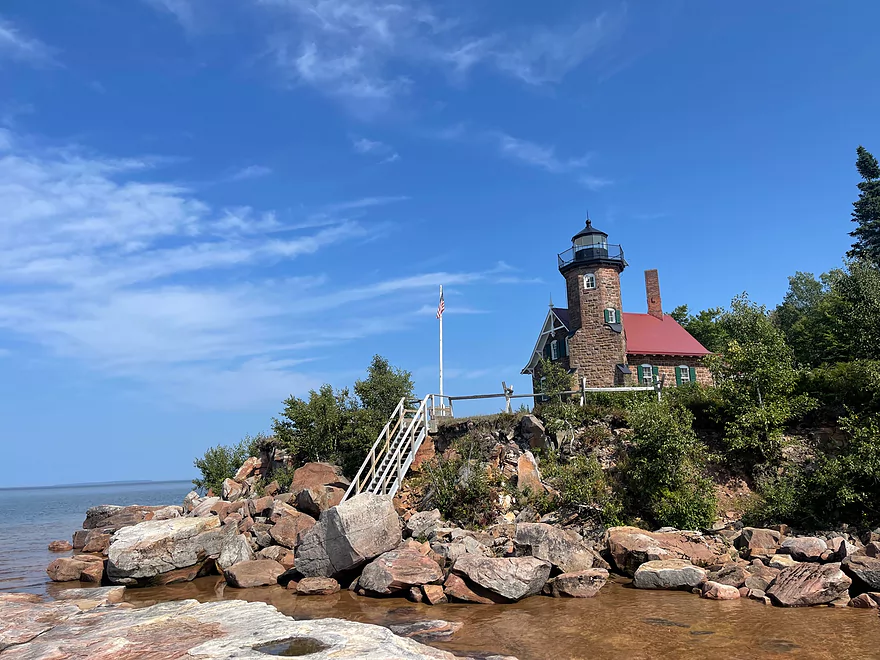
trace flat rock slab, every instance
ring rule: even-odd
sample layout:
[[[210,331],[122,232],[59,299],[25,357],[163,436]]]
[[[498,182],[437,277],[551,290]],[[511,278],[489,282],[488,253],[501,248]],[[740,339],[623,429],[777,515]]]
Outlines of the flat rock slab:
[[[669,590],[686,589],[691,589],[698,586],[706,580],[707,572],[703,569],[695,566],[687,561],[679,559],[649,561],[641,564],[635,573],[633,584],[638,589],[665,589]]]
[[[123,601],[126,587],[122,586],[113,586],[109,587],[83,588],[67,588],[54,590],[51,595],[58,601],[96,601],[103,604],[115,604]]]
[[[842,571],[839,563],[824,564],[802,563],[782,571],[766,592],[774,604],[787,607],[799,607],[825,604],[833,602],[846,594],[853,580]]]
[[[278,583],[278,577],[284,573],[286,569],[279,562],[269,559],[259,559],[240,562],[224,570],[223,574],[228,584],[233,587],[242,588],[248,588],[273,585]]]
[[[80,609],[72,603],[48,603],[36,602],[31,598],[9,598],[20,594],[4,594],[0,599],[0,653],[3,653],[4,660],[15,652],[15,645],[21,645],[51,630],[71,616],[79,613]]]
[[[101,505],[87,509],[86,518],[82,525],[83,529],[110,529],[114,531],[125,527],[134,525],[152,519],[154,512],[166,508],[167,505],[157,506],[151,506],[131,505],[127,506],[109,505]]]
[[[169,660],[201,658],[208,660],[265,660],[271,656],[257,649],[272,647],[278,650],[315,651],[307,656],[311,660],[455,660],[453,655],[396,635],[384,627],[335,619],[296,621],[282,614],[270,605],[259,602],[231,601],[199,603],[195,599],[165,603],[141,609],[103,608],[82,613],[72,605],[20,603],[15,611],[1,609],[9,605],[0,601],[0,619],[16,631],[42,616],[43,622],[21,637],[30,637],[3,651],[3,660],[135,660],[146,658]],[[40,636],[35,638],[33,630],[42,629]]]
[[[296,592],[301,595],[331,595],[340,591],[340,586],[336,579],[319,577],[306,577],[299,581],[296,587]]]
[[[389,625],[390,630],[396,634],[404,637],[416,639],[423,641],[440,641],[447,640],[455,633],[462,628],[463,623],[459,622],[451,622],[443,620],[429,620],[403,624]]]

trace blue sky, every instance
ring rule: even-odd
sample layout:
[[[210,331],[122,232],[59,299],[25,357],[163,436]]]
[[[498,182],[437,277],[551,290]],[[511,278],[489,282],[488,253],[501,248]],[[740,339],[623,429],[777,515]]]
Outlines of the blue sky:
[[[418,393],[436,391],[437,285],[445,284],[447,392],[459,394],[498,391],[502,379],[527,393],[529,380],[521,375],[550,298],[563,306],[565,289],[555,261],[588,212],[614,243],[623,243],[630,267],[622,276],[625,310],[645,311],[642,270],[659,268],[665,310],[685,302],[695,309],[724,304],[742,290],[770,306],[782,298],[790,273],[835,268],[848,246],[856,145],[880,152],[879,91],[875,43],[880,7],[876,2],[580,2],[375,0],[5,0],[0,7],[0,436],[1,486],[129,479],[190,478],[192,458],[209,446],[268,429],[284,398],[327,382],[343,387],[361,375],[375,352],[414,372]]]

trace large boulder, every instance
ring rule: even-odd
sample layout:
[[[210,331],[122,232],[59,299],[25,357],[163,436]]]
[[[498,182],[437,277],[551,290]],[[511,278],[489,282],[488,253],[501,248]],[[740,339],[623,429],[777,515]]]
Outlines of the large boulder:
[[[648,561],[641,564],[635,572],[633,584],[636,588],[645,589],[665,589],[672,590],[683,589],[690,590],[706,581],[707,574],[705,570],[695,566],[686,560],[678,559]]]
[[[295,549],[301,542],[306,533],[316,525],[315,519],[305,513],[301,513],[294,510],[292,513],[282,516],[269,531],[269,533],[276,543],[290,549]]]
[[[359,586],[367,591],[379,594],[389,594],[409,588],[419,586],[437,581],[443,577],[443,573],[438,563],[432,559],[411,548],[404,548],[390,551],[381,555],[365,566],[358,582]]]
[[[216,562],[218,567],[221,571],[245,561],[253,560],[255,558],[253,550],[247,538],[244,534],[234,534],[226,536],[220,554]]]
[[[782,570],[766,593],[775,604],[787,607],[798,607],[831,603],[847,593],[852,581],[842,570],[839,563],[831,563],[822,565],[814,563],[802,563]]]
[[[741,598],[740,590],[737,587],[712,581],[704,582],[701,588],[701,597],[712,600],[737,600]]]
[[[231,478],[226,478],[222,484],[222,499],[228,501],[233,502],[241,498],[244,492],[243,485]]]
[[[747,527],[743,528],[739,537],[734,541],[736,548],[740,550],[742,555],[747,558],[764,557],[774,554],[779,547],[781,540],[781,535],[779,531],[761,528]]]
[[[262,467],[262,461],[258,458],[253,456],[246,459],[244,462],[239,468],[233,478],[237,483],[242,483],[256,472]]]
[[[797,561],[804,562],[819,562],[822,556],[828,550],[828,546],[824,540],[816,537],[799,537],[786,539],[781,545],[779,552],[783,554],[788,554]]]
[[[551,563],[532,557],[490,558],[477,556],[468,554],[458,558],[451,569],[455,574],[463,576],[473,583],[509,601],[514,601],[540,593],[549,578],[551,567]]]
[[[842,570],[849,575],[858,581],[860,587],[864,587],[869,591],[880,591],[880,558],[876,557],[870,557],[866,555],[853,555],[845,559],[842,563]]]
[[[608,530],[606,536],[607,548],[618,569],[625,574],[633,576],[640,565],[646,562],[670,559],[683,559],[696,566],[706,567],[725,563],[730,560],[729,548],[721,542],[694,532],[679,531],[667,532],[650,532],[634,527],[615,527]]]
[[[534,557],[549,562],[559,573],[575,573],[593,568],[596,558],[591,548],[574,532],[542,523],[521,523],[516,525],[515,542],[517,554]]]
[[[485,596],[478,594],[472,589],[466,583],[462,578],[453,573],[449,573],[443,585],[444,594],[448,597],[459,601],[483,604],[494,604],[493,600]]]
[[[304,576],[319,577],[332,577],[361,566],[376,557],[397,547],[402,539],[400,522],[391,498],[387,496],[362,493],[337,506],[325,511],[318,523],[304,535],[297,550],[296,567]]]
[[[341,503],[345,493],[345,489],[334,486],[322,485],[318,485],[301,489],[296,495],[296,506],[299,510],[311,515],[317,517],[324,511]]]
[[[525,441],[531,449],[546,449],[548,446],[545,428],[542,422],[535,415],[525,415],[520,422],[520,433]]]
[[[439,509],[434,509],[429,511],[416,512],[407,520],[404,531],[405,536],[420,539],[427,539],[437,528],[442,526],[442,517]]]
[[[215,559],[220,555],[227,531],[220,529],[220,521],[216,516],[178,518],[159,521],[149,521],[121,529],[114,535],[108,551],[107,577],[115,584],[140,585],[153,583],[156,577],[169,572],[201,565],[208,559]],[[197,577],[197,570],[190,579]],[[185,571],[181,576],[191,574]]]
[[[272,585],[278,583],[278,577],[285,572],[285,568],[279,563],[270,559],[260,559],[243,561],[227,568],[222,572],[229,586],[239,588],[247,588]]]
[[[564,597],[587,598],[594,597],[606,583],[609,575],[607,570],[600,568],[593,568],[573,573],[564,573],[551,580],[549,584],[550,592],[553,597]]]
[[[111,533],[119,529],[130,526],[152,519],[153,512],[165,508],[164,506],[151,506],[131,505],[127,506],[109,505],[99,505],[88,509],[82,527],[87,530],[94,529],[106,529]]]
[[[350,481],[342,475],[341,468],[332,464],[317,462],[313,462],[305,464],[294,471],[289,491],[295,495],[302,490],[318,486],[333,486],[345,490],[350,485]]]

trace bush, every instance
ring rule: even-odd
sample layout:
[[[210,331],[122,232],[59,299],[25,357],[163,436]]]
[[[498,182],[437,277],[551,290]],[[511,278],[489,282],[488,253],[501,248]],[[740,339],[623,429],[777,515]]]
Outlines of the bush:
[[[698,383],[689,383],[664,390],[664,398],[672,403],[688,410],[694,416],[694,428],[708,430],[722,430],[726,424],[725,414],[726,416],[725,404],[720,392],[716,387],[702,385]]]
[[[247,458],[256,453],[256,444],[263,436],[253,438],[247,436],[236,445],[228,446],[218,445],[207,450],[203,457],[195,459],[193,464],[201,473],[201,477],[192,480],[195,489],[203,495],[210,490],[219,495],[222,490],[222,484],[225,479],[232,478]]]
[[[714,519],[716,502],[713,484],[705,473],[708,455],[705,445],[697,438],[692,426],[693,417],[686,409],[666,402],[651,401],[640,404],[630,411],[630,420],[633,430],[632,445],[620,468],[630,510],[659,526],[670,526],[687,529],[697,529],[710,525]]]
[[[434,507],[440,510],[445,519],[469,527],[481,527],[493,522],[497,495],[495,486],[488,476],[488,465],[482,458],[482,453],[476,441],[468,436],[457,443],[447,457],[439,455],[421,467],[421,475],[417,481],[417,487],[427,490],[426,499]]]
[[[834,421],[850,412],[861,415],[880,413],[880,361],[872,360],[859,360],[850,362],[843,362],[821,366],[804,373],[798,385],[799,391],[816,399],[819,405],[816,415],[820,420]]]
[[[537,498],[537,510],[542,514],[557,508],[570,507],[578,507],[579,513],[590,515],[606,526],[621,524],[621,507],[618,498],[614,496],[607,478],[595,456],[579,454],[564,462],[557,452],[545,452],[540,455],[540,467],[543,480],[552,486],[557,492],[556,497]]]

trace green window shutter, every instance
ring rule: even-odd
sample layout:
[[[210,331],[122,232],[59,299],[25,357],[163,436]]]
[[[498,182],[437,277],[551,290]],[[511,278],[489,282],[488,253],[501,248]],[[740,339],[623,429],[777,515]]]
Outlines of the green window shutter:
[[[546,342],[543,351],[543,355],[545,359],[549,359],[550,357],[550,342]]]
[[[690,377],[692,383],[696,383],[697,382],[696,373],[696,368],[694,367],[689,367],[689,371]]]
[[[654,383],[655,383],[659,381],[659,367],[653,365],[652,370],[653,377]]]
[[[604,311],[603,309],[604,317],[604,322],[606,323],[610,323],[610,313],[609,309],[605,309]]]
[[[675,368],[676,380],[676,385],[679,386],[682,384],[682,367],[677,367]]]
[[[622,313],[620,309],[616,310],[617,319],[617,323],[622,325],[623,320]]]

